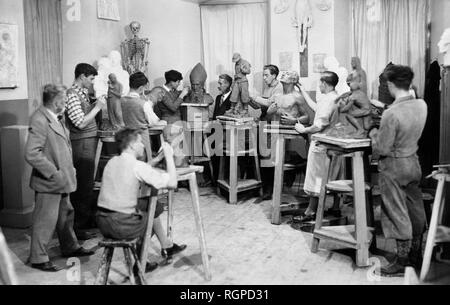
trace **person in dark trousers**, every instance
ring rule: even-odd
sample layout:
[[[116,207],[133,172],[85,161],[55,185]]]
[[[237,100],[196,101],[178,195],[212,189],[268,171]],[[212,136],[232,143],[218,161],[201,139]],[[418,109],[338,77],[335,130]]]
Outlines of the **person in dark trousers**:
[[[411,68],[398,65],[393,65],[385,69],[384,73],[390,93],[395,98],[394,103],[383,113],[379,130],[372,130],[370,134],[372,140],[373,151],[380,156],[379,167],[379,181],[382,200],[382,225],[384,234],[387,239],[396,239],[397,251],[395,259],[389,264],[381,268],[380,272],[381,276],[403,276],[406,266],[411,265],[420,268],[422,260],[421,248],[423,234],[426,228],[426,218],[420,185],[422,174],[417,154],[418,148],[418,142],[423,132],[427,116],[427,105],[423,100],[414,98],[411,94],[410,89],[414,74]]]
[[[72,143],[74,167],[75,167],[78,187],[71,197],[75,211],[75,231],[79,240],[86,240],[96,236],[87,231],[95,226],[95,214],[94,179],[95,157],[98,141],[97,133],[98,131],[96,117],[106,103],[105,98],[100,98],[94,103],[91,102],[88,92],[92,88],[94,79],[97,74],[97,70],[89,64],[81,63],[76,66],[75,71],[75,80],[72,86],[67,92],[68,100],[66,114],[70,131],[70,138]]]

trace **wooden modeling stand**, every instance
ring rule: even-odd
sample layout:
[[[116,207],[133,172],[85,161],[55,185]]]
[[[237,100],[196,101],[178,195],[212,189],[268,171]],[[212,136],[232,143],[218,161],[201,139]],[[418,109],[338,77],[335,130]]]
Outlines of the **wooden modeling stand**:
[[[196,173],[203,173],[203,167],[199,166],[191,166],[188,168],[181,168],[177,169],[177,181],[189,181],[190,190],[194,214],[200,246],[205,278],[207,281],[211,281],[211,275],[207,251],[205,234],[200,209],[199,193],[197,184]],[[149,205],[149,216],[144,240],[140,257],[142,266],[145,266],[148,255],[149,245],[151,238],[153,225],[153,221],[155,213],[157,200],[157,196],[152,196]],[[173,207],[173,190],[169,190],[167,233],[168,237],[172,242],[173,238],[173,229],[172,231],[174,214]]]
[[[104,143],[115,143],[115,132],[109,131],[98,131],[97,135],[99,139],[98,141],[96,153],[95,157],[94,178],[94,182],[97,175],[98,167],[101,156],[102,156],[103,146]]]
[[[264,130],[264,132],[272,135],[275,139],[275,147],[271,149],[274,154],[272,157],[275,163],[275,170],[274,183],[272,205],[272,216],[271,223],[275,225],[281,225],[281,205],[282,193],[284,181],[284,172],[290,165],[285,165],[285,160],[286,140],[289,140],[298,138],[302,138],[304,137],[294,129],[283,126],[277,125],[267,125]]]
[[[217,183],[218,187],[217,190],[220,195],[220,188],[229,192],[229,204],[237,204],[237,197],[239,193],[255,189],[259,189],[262,197],[262,184],[257,147],[257,141],[256,126],[253,118],[237,119],[231,119],[226,116],[227,120],[222,120],[223,116],[218,118],[224,127],[224,134],[226,134],[226,143],[223,155],[220,159],[219,177]],[[248,155],[252,156],[254,161],[254,172],[256,179],[238,180],[238,158]],[[225,159],[228,155],[230,159],[229,176],[229,181],[226,180],[225,175]],[[241,150],[239,148],[240,144],[245,143],[245,134],[248,131],[250,135],[249,140],[249,147],[248,151],[245,147]],[[243,134],[243,137],[239,137],[239,134]]]
[[[320,240],[328,240],[343,246],[356,249],[357,253],[356,258],[356,263],[358,267],[366,267],[370,265],[369,258],[369,249],[372,239],[372,230],[367,225],[367,214],[366,206],[364,164],[363,159],[364,151],[372,145],[370,139],[358,140],[350,140],[334,138],[321,135],[315,135],[311,138],[327,149],[327,158],[325,163],[326,173],[322,180],[323,181],[320,194],[312,245],[311,250],[314,254],[318,251]],[[327,189],[333,187],[329,181],[331,157],[334,155],[341,155],[352,158],[353,171],[352,186],[354,202],[355,225],[347,226],[343,226],[323,227],[323,222]]]
[[[445,184],[450,181],[450,165],[446,166],[435,166],[438,170],[433,173],[430,177],[432,177],[439,182],[438,183],[436,194],[433,206],[432,216],[430,221],[428,233],[424,255],[422,267],[420,275],[420,280],[425,281],[430,268],[431,260],[434,246],[436,242],[440,242],[436,238],[436,234],[438,227],[442,222],[443,212],[445,204],[444,193],[445,195]]]

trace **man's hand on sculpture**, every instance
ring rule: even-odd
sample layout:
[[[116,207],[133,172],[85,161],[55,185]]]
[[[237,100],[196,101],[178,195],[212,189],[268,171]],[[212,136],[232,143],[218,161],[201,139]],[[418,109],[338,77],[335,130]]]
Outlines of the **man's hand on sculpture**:
[[[299,123],[298,122],[295,126],[295,129],[298,133],[303,134],[305,133],[306,129],[306,128],[303,124]]]
[[[281,123],[284,125],[294,125],[298,122],[296,118],[289,114],[283,114],[281,117]]]
[[[189,87],[185,87],[185,89],[184,87],[180,95],[181,100],[182,99],[184,99],[184,97],[188,95],[190,91],[190,88]]]

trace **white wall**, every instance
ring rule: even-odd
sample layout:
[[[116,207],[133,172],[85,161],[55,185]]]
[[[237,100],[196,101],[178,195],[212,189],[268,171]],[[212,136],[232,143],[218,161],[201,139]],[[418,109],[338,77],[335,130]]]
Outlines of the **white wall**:
[[[0,23],[4,23],[17,24],[19,29],[18,34],[19,43],[18,44],[19,51],[18,70],[18,88],[14,89],[0,89],[0,104],[2,100],[13,100],[26,99],[28,98],[26,57],[25,41],[24,20],[23,4],[22,0],[0,0]]]
[[[145,37],[150,39],[149,71],[149,77],[151,85],[162,85],[164,82],[164,73],[169,70],[174,69],[182,73],[187,82],[189,77],[188,73],[197,63],[202,61],[201,40],[201,28],[200,9],[198,4],[194,2],[178,0],[130,0],[128,5],[129,21],[137,20],[142,24],[141,37]]]
[[[76,65],[81,62],[93,64],[101,57],[109,54],[110,51],[115,50],[120,51],[120,44],[126,37],[125,31],[129,22],[128,13],[128,0],[118,0],[119,6],[120,21],[106,20],[97,18],[97,1],[89,0],[80,0],[80,21],[70,21],[67,16],[68,12],[72,7],[67,0],[62,0],[63,42],[63,80],[64,84],[70,86],[74,79],[74,70]],[[133,0],[129,2],[137,2]]]
[[[313,25],[309,32],[309,77],[301,80],[302,84],[310,91],[316,90],[316,86],[319,74],[313,72],[313,54],[321,53],[325,53],[329,55],[335,55],[334,2],[332,8],[328,11],[321,11],[314,5],[315,3],[311,1],[312,12],[313,16]],[[274,8],[278,1],[271,1],[271,60],[273,64],[280,66],[280,52],[289,52],[293,53],[293,65],[292,69],[298,72],[300,59],[296,39],[296,30],[292,25],[292,19],[294,15],[295,0],[289,0],[290,4],[289,10],[282,14],[274,14]]]

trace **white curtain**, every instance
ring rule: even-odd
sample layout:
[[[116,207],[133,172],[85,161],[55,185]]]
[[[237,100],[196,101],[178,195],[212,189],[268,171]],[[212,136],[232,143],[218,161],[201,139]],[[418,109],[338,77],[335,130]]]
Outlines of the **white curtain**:
[[[418,95],[423,96],[425,81],[426,50],[427,28],[428,0],[352,0],[352,46],[353,54],[361,58],[362,66],[366,69],[369,89],[372,98],[377,98],[378,92],[378,77],[389,62],[411,66],[415,73],[414,85],[418,88]],[[368,16],[375,12],[369,8],[375,3],[379,5],[375,11],[379,16],[370,22]]]
[[[252,73],[249,77],[250,93],[262,92],[262,72],[267,59],[267,8],[265,3],[257,3],[253,4],[225,5],[215,5],[201,6],[202,33],[203,41],[203,52],[205,68],[208,74],[207,89],[214,98],[218,93],[217,86],[218,76],[225,73],[234,78],[234,63],[232,63],[232,57],[235,52],[240,53],[242,57],[251,63],[252,67]]]

